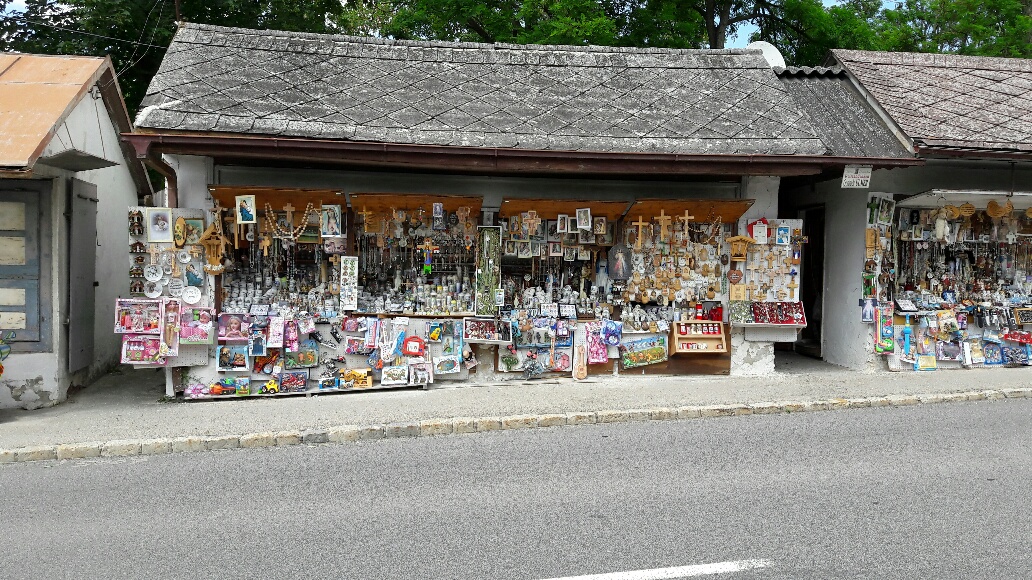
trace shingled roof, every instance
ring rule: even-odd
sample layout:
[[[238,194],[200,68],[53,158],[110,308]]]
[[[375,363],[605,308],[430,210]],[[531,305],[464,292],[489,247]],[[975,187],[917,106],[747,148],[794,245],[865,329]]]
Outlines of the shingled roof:
[[[380,39],[253,30],[186,24],[179,29],[144,100],[136,124],[140,129],[246,134],[409,144],[509,148],[537,150],[706,154],[788,154],[825,155],[827,149],[758,50],[715,51],[391,41]]]
[[[806,116],[828,148],[831,155],[846,157],[902,158],[913,157],[912,153],[888,127],[878,114],[864,99],[848,78],[844,70],[838,67],[790,67],[783,69],[775,69],[789,93]]]
[[[832,61],[845,67],[917,145],[976,149],[1032,151],[1032,60],[929,54],[832,50]]]

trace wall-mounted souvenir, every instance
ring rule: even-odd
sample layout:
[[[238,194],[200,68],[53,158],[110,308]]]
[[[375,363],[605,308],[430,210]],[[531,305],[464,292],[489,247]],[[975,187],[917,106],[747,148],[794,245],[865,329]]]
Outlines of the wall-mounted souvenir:
[[[528,241],[520,241],[516,243],[517,255],[516,253],[517,258],[525,259],[532,257],[531,247],[531,243]]]
[[[188,345],[207,344],[212,344],[214,337],[214,323],[212,310],[208,308],[201,308],[183,307],[180,322],[180,343]]]
[[[144,223],[145,219],[143,212],[139,210],[131,210],[128,214],[128,225],[129,235],[135,237],[140,237],[145,235],[146,231]]]
[[[146,213],[147,241],[153,243],[173,243],[173,226],[172,222],[171,209],[167,208],[147,208]]]
[[[205,228],[203,219],[197,218],[185,218],[185,245],[194,245],[199,244],[201,236],[203,235]]]
[[[570,217],[566,214],[558,214],[556,224],[556,230],[558,234],[565,234],[571,232],[577,228],[570,228]]]
[[[597,216],[592,218],[592,232],[596,235],[600,235],[604,236],[606,233],[607,222],[607,218],[603,216]]]
[[[321,236],[324,238],[337,238],[344,236],[344,230],[341,207],[340,205],[323,205],[321,212]]]
[[[788,226],[778,226],[776,229],[776,234],[775,243],[778,245],[791,245],[791,228]]]
[[[114,332],[121,334],[129,333],[138,334],[152,334],[157,335],[161,334],[161,300],[129,299],[116,299]]]
[[[251,331],[248,343],[248,353],[250,357],[267,356],[267,345],[265,333],[261,331]]]
[[[307,390],[307,385],[309,378],[309,373],[305,370],[294,370],[292,371],[284,371],[280,376],[279,382],[280,392],[284,393],[297,392],[303,392]]]
[[[236,341],[246,342],[249,337],[251,319],[250,315],[242,314],[224,314],[219,315],[219,325],[218,340],[227,342]]]
[[[577,257],[577,249],[575,246],[563,247],[563,262],[571,262],[576,261]]]
[[[408,384],[411,386],[424,386],[434,382],[434,367],[432,363],[425,361],[419,360],[408,363]]]
[[[658,335],[631,341],[623,342],[620,346],[622,368],[629,369],[663,362],[668,359],[667,336]]]
[[[256,374],[272,375],[277,373],[277,367],[282,368],[282,357],[279,349],[266,348],[266,354],[254,357],[252,367],[252,372]]]
[[[167,360],[160,354],[161,346],[161,337],[152,335],[124,334],[122,344],[121,363],[125,364],[159,366],[163,366]]]
[[[173,230],[173,243],[176,248],[182,248],[186,242],[186,221],[184,217],[179,217],[175,219]]]
[[[481,226],[478,230],[478,238],[476,262],[475,297],[475,312],[479,315],[494,315],[497,311],[495,304],[495,290],[501,287],[501,232],[499,227]]]
[[[891,225],[895,207],[895,202],[890,198],[884,197],[879,200],[878,219],[878,225]]]
[[[319,362],[319,343],[311,338],[300,342],[297,352],[287,352],[284,356],[284,368],[289,370],[300,368],[309,368],[318,366]]]
[[[341,311],[353,311],[357,309],[358,305],[358,270],[359,268],[357,256],[342,256],[340,259],[340,267],[341,271],[340,282],[340,307]]]
[[[1001,365],[1004,361],[1002,349],[1001,345],[999,343],[991,342],[983,342],[983,351],[985,359],[984,364],[989,365]]]
[[[546,233],[546,237],[545,241],[550,242],[559,242],[561,238],[561,233],[558,229],[558,220],[546,220],[545,223]]]
[[[476,318],[463,318],[463,341],[469,343],[502,344],[512,343],[512,329],[511,324],[508,320]]]
[[[214,396],[219,396],[242,395],[250,394],[250,378],[245,376],[227,376],[218,378],[209,385],[201,395]]]
[[[346,238],[329,238],[323,237],[323,252],[328,255],[341,255],[347,253],[347,242]]]
[[[630,248],[620,243],[609,250],[608,257],[608,276],[614,280],[626,280],[631,277],[632,261],[632,252]]]
[[[176,298],[166,298],[162,300],[161,311],[162,327],[160,348],[162,356],[178,356],[180,340],[181,314],[183,308],[182,301]]]
[[[290,352],[297,352],[300,348],[300,335],[297,322],[294,319],[284,320],[283,331],[282,345],[285,351]]]
[[[576,211],[576,230],[592,230],[592,217],[590,208],[578,208]]]
[[[455,354],[450,356],[434,357],[433,362],[435,375],[443,375],[460,373],[461,367],[461,358]]]
[[[404,385],[408,385],[409,373],[409,365],[400,365],[398,366],[385,366],[381,372],[381,385],[385,386]]]
[[[218,354],[218,365],[217,367],[219,371],[248,371],[250,368],[250,360],[248,354],[248,346],[245,342],[244,344],[220,344],[217,350]]]
[[[237,225],[257,223],[256,203],[254,195],[243,195],[235,197],[235,222]]]

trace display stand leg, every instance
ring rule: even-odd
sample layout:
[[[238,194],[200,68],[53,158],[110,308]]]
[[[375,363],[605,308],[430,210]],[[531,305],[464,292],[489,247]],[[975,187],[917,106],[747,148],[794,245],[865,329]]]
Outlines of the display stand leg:
[[[172,368],[168,367],[164,367],[165,380],[166,396],[170,398],[175,398],[175,393],[174,384],[172,376]]]

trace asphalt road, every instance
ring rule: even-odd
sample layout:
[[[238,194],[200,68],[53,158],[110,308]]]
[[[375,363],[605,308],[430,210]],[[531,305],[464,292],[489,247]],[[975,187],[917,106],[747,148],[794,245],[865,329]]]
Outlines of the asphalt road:
[[[759,568],[704,576],[719,579],[937,578],[1029,578],[1032,574],[1032,399],[909,407],[547,429],[321,446],[9,465],[0,469],[0,575],[6,578],[353,578],[357,579],[468,578],[535,580],[728,562],[761,561]],[[638,574],[619,578],[679,577]]]

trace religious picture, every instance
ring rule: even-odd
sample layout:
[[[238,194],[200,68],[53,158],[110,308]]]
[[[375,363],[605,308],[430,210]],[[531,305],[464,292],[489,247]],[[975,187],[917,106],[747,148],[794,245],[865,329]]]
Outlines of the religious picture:
[[[881,198],[878,211],[878,223],[882,225],[891,225],[895,206],[895,202],[889,198]]]
[[[556,229],[557,233],[562,234],[568,233],[570,231],[569,224],[569,216],[565,214],[560,214],[557,216]]]
[[[609,252],[608,261],[608,275],[614,280],[625,280],[629,278],[631,274],[631,249],[621,244],[612,248]]]
[[[576,229],[581,230],[591,230],[592,228],[591,208],[580,208],[576,210]]]
[[[256,202],[254,195],[243,195],[235,197],[236,211],[236,224],[242,224],[257,223]]]
[[[791,237],[790,232],[791,228],[788,226],[778,226],[776,230],[776,245],[789,245],[791,242]]]
[[[528,258],[532,257],[532,253],[531,242],[516,242],[517,250],[517,258]]]
[[[347,244],[345,238],[323,238],[323,252],[329,255],[339,255],[347,253]]]
[[[323,238],[333,238],[343,236],[342,214],[340,205],[323,205],[321,214],[321,234]]]
[[[446,229],[446,217],[442,203],[433,203],[432,208],[432,229],[436,231],[442,231]]]
[[[173,243],[173,233],[171,211],[169,208],[146,208],[147,232],[147,241],[154,243]]]
[[[592,230],[594,234],[599,235],[606,235],[606,230],[607,218],[603,216],[599,216],[592,219],[593,226]]]
[[[578,230],[577,244],[595,244],[595,235],[592,230],[588,229],[589,230]]]
[[[863,300],[861,316],[861,321],[865,323],[874,323],[875,311],[877,304],[876,298],[867,298]]]
[[[615,242],[616,234],[616,222],[609,221],[606,225],[606,231],[605,233],[598,242],[600,245],[607,246],[613,246]]]
[[[197,219],[189,218],[185,220],[185,243],[188,245],[195,245],[200,243],[200,239],[205,230],[204,219]]]
[[[577,249],[574,245],[569,247],[564,247],[563,250],[564,252],[563,257],[564,261],[568,262],[572,262],[576,260]]]
[[[341,256],[340,261],[341,274],[340,279],[340,307],[341,311],[352,311],[358,309],[358,264],[359,260],[357,256]]]
[[[548,242],[548,255],[551,257],[560,257],[563,255],[563,251],[561,243],[557,241],[553,242]]]
[[[577,248],[577,259],[582,261],[586,261],[591,259],[591,254],[590,250],[585,247],[581,246]]]
[[[546,220],[546,241],[551,242],[559,242],[561,237],[558,228],[558,220]]]
[[[505,241],[503,254],[507,256],[517,256],[517,241],[510,239]]]

